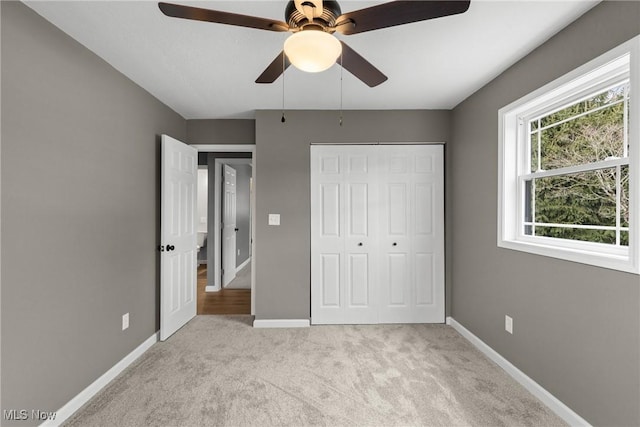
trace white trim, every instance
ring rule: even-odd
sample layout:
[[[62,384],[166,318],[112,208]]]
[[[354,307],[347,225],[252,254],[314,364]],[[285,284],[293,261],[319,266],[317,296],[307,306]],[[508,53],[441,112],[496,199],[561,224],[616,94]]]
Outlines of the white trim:
[[[606,160],[590,163],[541,171],[537,172],[532,172],[528,174],[521,174],[520,177],[523,180],[540,179],[540,178],[574,174],[581,172],[588,172],[606,169],[612,169],[619,166],[629,165],[629,158],[617,158],[619,159]]]
[[[55,419],[51,420],[47,420],[40,425],[40,427],[58,426],[62,424],[67,420],[80,408],[85,404],[106,386],[110,382],[142,355],[152,346],[159,341],[159,331],[147,339],[135,349],[127,355],[106,372],[68,402],[57,411]]]
[[[213,287],[217,291],[222,290],[221,278],[222,272],[221,265],[221,251],[222,247],[221,242],[221,235],[222,231],[221,224],[221,200],[222,194],[221,187],[223,182],[222,178],[222,164],[216,159],[214,163],[214,181],[215,185],[213,186],[214,208],[214,217],[213,226],[214,228],[213,239],[209,235],[209,241],[213,240],[213,271],[214,276],[213,285],[207,287]]]
[[[191,144],[192,147],[196,148],[198,152],[248,152],[255,153],[255,144]]]
[[[253,328],[303,328],[310,327],[310,323],[309,319],[255,319],[253,323]]]
[[[460,334],[500,367],[514,379],[552,410],[556,414],[571,426],[591,426],[588,422],[519,369],[453,318],[449,316],[446,319],[446,324],[451,326]]]
[[[1,279],[2,275],[1,274],[1,266],[2,264],[0,255],[0,307],[2,306],[1,301],[2,300],[1,296],[2,292]],[[2,341],[0,336],[0,366],[5,366],[1,363],[2,345]],[[0,165],[1,163],[2,141],[1,132],[0,133]],[[1,80],[2,69],[1,64],[1,54],[0,56],[0,82]],[[2,402],[2,395],[1,397],[2,392],[0,390],[0,402]],[[2,16],[1,9],[2,9],[0,6],[0,23],[1,21],[1,14]],[[0,100],[2,99],[1,94],[1,84],[0,87]],[[2,117],[1,112],[1,101],[0,104],[0,117]],[[1,45],[1,30],[0,33],[0,47]],[[0,249],[1,247],[1,232],[0,235]],[[0,319],[0,330],[2,330],[1,323]],[[2,187],[0,181],[0,190]],[[1,376],[1,369],[0,367],[0,376]],[[0,195],[0,202],[1,200],[1,193]],[[2,211],[0,205],[0,212]],[[1,176],[1,170],[0,172],[0,178]],[[0,224],[2,224],[1,219]]]
[[[199,152],[248,152],[252,153],[251,165],[252,167],[252,176],[254,189],[257,181],[256,166],[256,144],[193,144],[192,146]],[[255,207],[255,190],[251,195],[250,208],[251,214],[251,260],[252,264],[251,283],[251,315],[255,315],[255,290],[256,286],[255,265],[255,238],[256,222]],[[219,270],[215,277],[220,278]],[[211,288],[209,285],[207,288]],[[221,289],[216,289],[216,291]]]
[[[220,161],[221,163],[226,164],[231,166],[238,165],[252,165],[252,159],[250,158],[216,158],[216,161]]]
[[[205,288],[205,292],[219,292],[220,290],[221,289],[214,287],[216,286],[211,286],[207,285]]]
[[[236,268],[236,273],[237,273],[245,267],[251,262],[251,257],[248,257],[245,261],[238,266]]]
[[[348,145],[445,145],[447,144],[444,142],[431,141],[433,142],[350,142],[346,143],[334,142],[311,142],[310,144],[311,146],[316,145],[323,145],[321,146],[330,145],[335,145],[339,146]]]

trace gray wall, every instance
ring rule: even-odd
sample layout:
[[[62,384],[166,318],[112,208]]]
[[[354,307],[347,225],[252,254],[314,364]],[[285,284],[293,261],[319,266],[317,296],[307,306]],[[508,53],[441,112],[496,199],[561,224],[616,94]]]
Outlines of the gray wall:
[[[236,170],[236,222],[238,230],[236,237],[236,247],[241,253],[236,252],[236,266],[240,265],[249,258],[250,252],[249,250],[250,246],[250,179],[252,175],[252,169],[250,165],[232,165]]]
[[[159,135],[164,132],[184,141],[187,132],[185,120],[20,2],[1,2],[2,60],[2,278],[2,409],[40,409],[54,412],[158,330],[158,254],[156,250],[159,237]],[[131,328],[121,332],[121,316],[129,311]]]
[[[449,147],[450,181],[448,220],[451,232],[449,242],[452,246],[452,316],[528,375],[594,425],[619,426],[640,425],[640,276],[520,252],[497,248],[497,154],[498,141],[497,110],[502,107],[640,33],[640,2],[614,2],[601,3],[454,109],[453,138]],[[504,314],[514,318],[514,336],[504,332]]]
[[[187,120],[187,142],[190,144],[255,144],[255,120],[251,119],[200,119],[198,120]]]
[[[256,116],[256,154],[254,171],[256,199],[256,238],[255,242],[256,294],[256,319],[308,319],[310,315],[310,142],[350,143],[363,142],[447,142],[450,138],[450,111],[345,111],[343,127],[339,126],[339,113],[335,111],[287,111],[286,122],[281,124],[281,111],[257,111]],[[267,226],[268,213],[281,213],[281,226]]]

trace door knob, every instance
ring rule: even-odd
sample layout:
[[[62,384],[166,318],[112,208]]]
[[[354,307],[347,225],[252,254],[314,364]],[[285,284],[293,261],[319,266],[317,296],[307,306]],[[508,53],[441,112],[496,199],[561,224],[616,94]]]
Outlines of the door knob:
[[[167,245],[167,251],[172,251],[176,248],[175,247],[174,245]]]
[[[395,242],[391,245],[393,246],[397,246],[397,243]]]
[[[360,242],[359,241],[358,246],[363,246],[363,244],[364,243]]]

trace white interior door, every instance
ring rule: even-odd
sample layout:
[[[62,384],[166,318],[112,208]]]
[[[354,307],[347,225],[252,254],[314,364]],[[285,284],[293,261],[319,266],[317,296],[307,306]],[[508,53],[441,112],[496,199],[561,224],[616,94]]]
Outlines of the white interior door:
[[[238,230],[236,224],[236,170],[232,167],[225,164],[223,170],[224,177],[223,190],[223,218],[222,241],[223,247],[222,251],[223,279],[223,286],[228,285],[236,276],[236,234]]]
[[[162,197],[161,202],[161,312],[160,339],[164,341],[196,315],[196,288],[197,242],[196,224],[197,204],[197,150],[166,135],[162,135],[161,186]]]
[[[377,205],[376,178],[376,160],[370,146],[347,146],[343,147],[327,146],[311,146],[311,168],[312,186],[311,190],[312,234],[312,320],[313,324],[378,323],[377,305],[376,266],[375,256],[377,244],[375,234],[377,219],[371,207]]]
[[[444,212],[443,147],[439,145],[417,145],[403,146],[388,145],[379,147],[380,213],[379,239],[380,247],[380,323],[444,323]]]

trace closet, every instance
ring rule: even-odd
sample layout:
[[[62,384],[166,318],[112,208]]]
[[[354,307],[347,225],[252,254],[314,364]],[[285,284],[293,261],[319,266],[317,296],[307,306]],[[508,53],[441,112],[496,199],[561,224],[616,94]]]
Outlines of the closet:
[[[311,145],[311,324],[437,323],[444,323],[444,206],[443,145]]]

